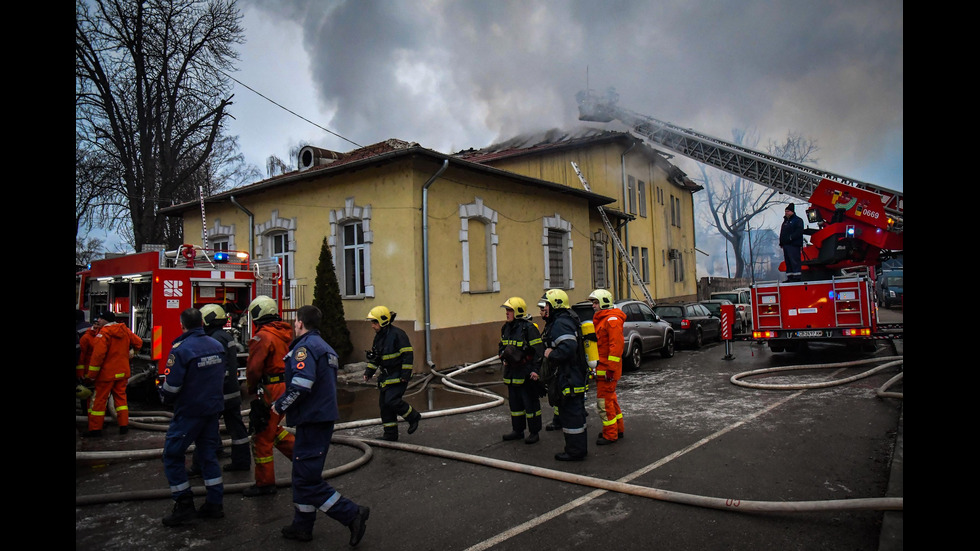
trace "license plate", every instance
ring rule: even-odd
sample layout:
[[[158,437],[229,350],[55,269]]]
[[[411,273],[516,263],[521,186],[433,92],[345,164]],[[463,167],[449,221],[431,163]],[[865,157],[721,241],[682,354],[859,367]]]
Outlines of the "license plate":
[[[824,335],[823,331],[798,331],[796,334],[797,337],[821,337]]]

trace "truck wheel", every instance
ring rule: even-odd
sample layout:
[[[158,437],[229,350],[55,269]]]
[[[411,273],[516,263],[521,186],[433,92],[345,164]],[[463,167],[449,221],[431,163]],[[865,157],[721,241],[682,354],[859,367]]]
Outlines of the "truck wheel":
[[[664,345],[661,349],[660,353],[662,358],[669,358],[673,357],[675,344],[674,343],[674,337],[672,333],[670,333],[665,336],[665,341]]]

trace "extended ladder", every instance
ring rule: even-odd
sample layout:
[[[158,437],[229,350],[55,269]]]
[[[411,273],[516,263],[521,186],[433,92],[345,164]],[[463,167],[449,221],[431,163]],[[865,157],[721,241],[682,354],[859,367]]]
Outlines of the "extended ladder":
[[[601,205],[597,209],[610,237],[616,245],[621,255],[629,269],[631,275],[640,286],[648,303],[651,307],[655,305],[654,300],[633,263],[631,258],[619,238]],[[591,192],[591,188],[576,162],[572,161],[571,164],[581,182],[586,190]]]

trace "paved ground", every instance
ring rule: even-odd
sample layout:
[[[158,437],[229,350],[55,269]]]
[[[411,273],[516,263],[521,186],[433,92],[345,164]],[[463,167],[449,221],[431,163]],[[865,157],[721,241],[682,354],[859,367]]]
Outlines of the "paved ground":
[[[712,344],[696,351],[680,349],[672,360],[651,357],[639,371],[626,374],[619,387],[626,423],[626,438],[613,446],[591,447],[587,461],[561,464],[552,458],[563,446],[561,433],[543,432],[540,443],[502,442],[500,436],[510,429],[506,405],[443,416],[440,411],[488,402],[486,398],[448,391],[436,380],[408,398],[413,405],[426,413],[418,432],[393,445],[377,441],[379,426],[356,426],[356,420],[377,417],[376,394],[372,387],[346,386],[340,391],[345,419],[327,462],[330,484],[373,511],[360,550],[400,550],[653,549],[809,550],[813,549],[902,550],[902,512],[883,512],[876,498],[902,496],[902,400],[876,397],[875,390],[900,370],[896,367],[843,386],[801,390],[759,390],[732,384],[732,375],[766,367],[851,361],[869,357],[835,346],[814,347],[804,355],[773,354],[759,345],[739,341],[733,345],[734,359],[725,359],[725,344]],[[282,539],[278,529],[291,521],[288,459],[276,454],[276,470],[284,486],[274,497],[244,498],[239,492],[252,481],[252,473],[226,473],[225,519],[166,529],[159,520],[171,510],[159,455],[163,432],[133,429],[125,438],[114,435],[98,440],[76,439],[76,549],[290,549],[313,546]],[[314,533],[316,548],[346,549],[348,530],[321,514]],[[865,366],[784,374],[766,380],[793,383],[853,375],[872,367]],[[473,383],[499,381],[500,369],[478,368],[458,377]],[[901,341],[878,348],[877,357],[903,354]],[[825,510],[788,511],[798,502],[824,502]],[[747,512],[758,503],[779,503],[777,512]],[[598,416],[589,414],[589,442],[598,435]],[[502,393],[502,385],[478,387]]]

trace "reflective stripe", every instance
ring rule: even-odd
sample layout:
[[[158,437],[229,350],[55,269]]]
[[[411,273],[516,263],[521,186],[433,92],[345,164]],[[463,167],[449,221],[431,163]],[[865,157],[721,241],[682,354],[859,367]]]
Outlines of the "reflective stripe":
[[[223,484],[223,479],[220,475],[219,477],[211,479],[205,479],[203,484],[207,487],[208,486],[214,486]]]
[[[115,376],[116,380],[117,379],[125,377],[125,375],[124,373],[117,373]]]
[[[255,459],[255,463],[258,464],[262,464],[271,463],[273,460],[273,456],[261,457],[256,456]]]
[[[525,411],[511,411],[512,418],[513,417],[515,417],[526,416],[526,415]]]
[[[382,360],[387,360],[399,357],[401,354],[401,352],[397,352],[395,353],[389,354],[382,356]]]
[[[169,486],[172,493],[176,493],[190,488],[190,484],[189,481],[173,486]]]
[[[324,503],[320,505],[319,509],[326,513],[333,505],[337,503],[341,497],[340,493],[335,491]]]
[[[567,434],[580,434],[585,432],[586,431],[586,427],[584,425],[583,427],[577,428],[569,428],[563,427],[563,432]]]
[[[283,429],[282,431],[277,434],[275,439],[274,442],[277,443],[290,436],[290,434],[287,430]]]
[[[100,411],[93,410],[89,410],[89,414],[95,416],[102,416],[106,415],[104,410]]]
[[[621,358],[616,356],[608,356],[607,360],[614,362],[621,362]]]
[[[175,394],[180,392],[182,387],[180,386],[171,386],[168,382],[164,381],[162,387],[164,391]]]
[[[117,412],[120,411],[128,411],[128,405],[123,405],[125,406],[119,406],[116,408]]]
[[[535,338],[537,339],[533,339],[528,343],[532,346],[543,343],[541,338]]]
[[[613,425],[617,423],[616,418],[614,418],[610,420],[603,420],[602,422],[603,426],[608,426]]]
[[[311,389],[314,383],[314,381],[301,377],[294,377],[292,380],[293,384],[306,389]]]
[[[241,397],[241,393],[239,390],[238,392],[226,394],[222,398],[226,401]]]
[[[237,439],[233,439],[232,441],[232,445],[239,445],[246,444],[250,442],[250,438],[248,437],[244,437],[246,438]]]
[[[577,340],[575,335],[573,334],[567,334],[562,336],[555,339],[554,343],[557,345],[557,344],[566,340]]]
[[[314,513],[317,511],[317,507],[312,505],[304,504],[294,503],[294,507],[297,511],[301,512],[310,513]]]
[[[383,427],[397,427],[398,422],[389,422],[383,424]]]
[[[89,366],[88,369],[91,372],[99,372],[101,368],[99,367],[101,366]]]
[[[597,376],[605,376],[606,372],[605,370],[597,370],[596,373]]]
[[[405,347],[400,349],[400,352],[404,353],[405,352],[413,352],[413,349],[410,345],[409,347]]]

